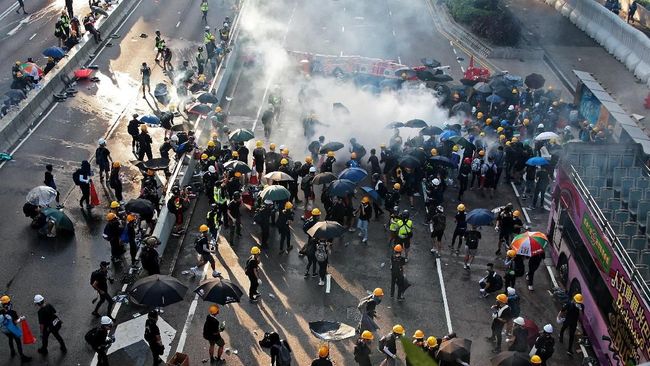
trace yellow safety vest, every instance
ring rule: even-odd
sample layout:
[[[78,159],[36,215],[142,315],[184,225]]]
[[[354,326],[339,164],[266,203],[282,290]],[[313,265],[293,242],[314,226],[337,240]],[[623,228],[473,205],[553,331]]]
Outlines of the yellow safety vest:
[[[389,230],[392,232],[397,232],[398,229],[397,220],[396,218],[392,218],[390,219]]]
[[[412,222],[410,219],[405,222],[403,220],[399,219],[396,224],[397,224],[398,228],[398,237],[402,239],[404,239],[410,237],[412,232]]]
[[[214,199],[215,203],[219,204],[223,204],[226,203],[226,197],[222,195],[222,191],[221,187],[215,187],[214,190]]]
[[[202,2],[200,8],[202,12],[207,12],[208,10],[208,2],[206,1],[207,2]]]

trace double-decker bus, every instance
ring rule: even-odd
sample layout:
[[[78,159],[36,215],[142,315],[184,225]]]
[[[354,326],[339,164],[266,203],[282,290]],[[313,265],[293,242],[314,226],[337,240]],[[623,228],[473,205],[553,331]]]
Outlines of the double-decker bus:
[[[597,145],[585,143],[567,143],[555,171],[555,178],[551,195],[551,209],[547,229],[551,254],[561,282],[570,296],[579,292],[583,294],[585,309],[581,324],[601,365],[636,365],[650,360],[650,291],[647,283],[650,279],[650,246],[647,241],[650,236],[650,173],[644,164],[646,157],[640,144],[632,143]]]

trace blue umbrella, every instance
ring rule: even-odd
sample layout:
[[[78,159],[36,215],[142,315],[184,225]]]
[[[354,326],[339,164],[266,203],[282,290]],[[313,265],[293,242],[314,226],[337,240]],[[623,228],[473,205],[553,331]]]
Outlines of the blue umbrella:
[[[376,201],[380,199],[380,197],[377,191],[376,192],[373,188],[366,186],[361,187],[361,189],[369,195],[372,199]]]
[[[451,137],[456,136],[459,134],[454,130],[446,130],[442,132],[439,137],[441,141],[447,140]]]
[[[52,57],[56,59],[59,59],[64,57],[65,56],[65,52],[62,48],[58,47],[50,47],[43,50],[42,54],[47,57]]]
[[[545,158],[541,157],[532,157],[527,160],[526,164],[532,166],[542,166],[547,165],[550,163]]]
[[[140,121],[146,124],[155,125],[160,124],[160,120],[157,116],[153,115],[146,115],[142,117],[141,117]]]
[[[346,179],[351,181],[355,183],[358,183],[364,179],[368,174],[365,169],[354,167],[350,168],[348,168],[344,170],[339,174],[338,178],[341,179]]]
[[[490,94],[486,99],[487,102],[494,103],[499,103],[503,101],[503,98],[502,98],[496,94]]]
[[[503,119],[500,123],[500,125],[503,127],[509,126],[510,125],[509,121],[504,119],[504,121]]]
[[[495,218],[495,215],[491,211],[487,209],[479,208],[480,209],[475,209],[471,211],[467,214],[466,223],[476,226],[484,226],[491,225]]]
[[[346,196],[349,194],[353,193],[356,185],[355,183],[349,180],[345,179],[339,179],[332,182],[328,190],[328,194],[331,196],[335,196],[342,197]]]

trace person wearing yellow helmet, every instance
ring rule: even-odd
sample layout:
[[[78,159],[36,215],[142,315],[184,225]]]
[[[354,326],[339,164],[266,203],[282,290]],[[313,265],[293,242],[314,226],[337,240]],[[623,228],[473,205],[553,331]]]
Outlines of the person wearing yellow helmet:
[[[463,239],[465,236],[467,229],[466,215],[465,211],[466,207],[463,203],[457,204],[457,212],[455,215],[455,227],[454,231],[452,235],[452,241],[449,247],[453,250],[455,242],[456,244],[456,239],[458,239],[458,245],[455,251],[457,255],[460,253],[460,248],[462,244]]]
[[[412,339],[412,344],[419,348],[426,353],[427,349],[427,345],[424,338],[425,338],[424,332],[422,330],[418,329],[419,330],[416,330],[412,336],[413,340]],[[406,365],[411,366],[413,363],[411,359],[407,353],[406,358]]]
[[[509,288],[514,288],[516,280],[516,252],[513,248],[506,251],[506,257],[504,261],[504,287]]]
[[[365,297],[360,300],[358,308],[361,313],[360,321],[357,327],[357,330],[362,333],[367,330],[371,331],[375,331],[379,328],[374,319],[377,317],[376,308],[380,303],[384,295],[384,292],[382,288],[375,288],[371,294]]]
[[[20,329],[21,325],[19,323],[25,318],[20,316],[14,308],[9,295],[3,295],[0,299],[0,315],[4,315],[8,317],[7,321],[12,322],[14,326]],[[16,349],[13,347],[15,342],[18,353],[21,358],[21,362],[29,362],[32,358],[24,354],[21,339],[21,337],[10,331],[5,327],[7,338],[8,336],[9,346],[11,353],[11,357],[14,357],[16,353]]]
[[[313,366],[333,366],[332,362],[329,359],[329,347],[326,345],[321,345],[318,349],[318,357],[312,361],[310,365]]]
[[[135,266],[137,262],[137,255],[139,247],[136,238],[137,217],[133,214],[126,214],[126,223],[125,228],[127,240],[129,247],[131,259],[131,265]]]
[[[290,235],[291,237],[290,227],[294,220],[294,216],[293,205],[289,200],[284,205],[283,210],[279,212],[276,222],[276,226],[278,230],[280,237],[280,250],[279,254],[281,255],[285,253],[289,255],[289,251],[294,248],[290,243]],[[284,249],[284,244],[286,240],[286,252]]]
[[[508,300],[506,294],[500,294],[496,296],[496,304],[492,306],[493,319],[491,327],[492,333],[491,337],[487,337],[489,341],[496,342],[494,349],[491,351],[494,353],[501,353],[502,333],[504,326],[512,319],[512,309],[508,305]]]
[[[542,363],[542,359],[537,355],[533,355],[530,359],[530,364],[533,365],[541,365]]]
[[[199,255],[199,259],[198,264],[190,269],[195,276],[203,274],[203,267],[206,263],[210,263],[213,277],[219,277],[222,275],[216,269],[216,263],[213,254],[217,251],[212,246],[209,228],[207,225],[203,224],[199,226],[199,237],[195,238],[194,249]]]
[[[304,278],[309,278],[309,273],[311,267],[312,270],[312,277],[317,277],[317,261],[315,256],[316,244],[317,240],[312,237],[308,235],[307,242],[301,249],[299,253],[305,256],[308,261],[304,275]],[[314,208],[310,211],[306,211],[305,216],[305,221],[303,225],[303,232],[305,233],[315,225],[320,220],[321,212],[319,208]]]
[[[140,127],[140,133],[138,136],[138,145],[139,149],[138,152],[137,157],[139,161],[144,161],[144,157],[146,156],[148,160],[152,160],[153,156],[152,151],[152,147],[153,141],[151,137],[148,132],[147,125],[143,123]]]
[[[395,365],[395,359],[397,359],[397,342],[400,337],[404,336],[405,330],[403,326],[399,324],[395,324],[392,328],[391,332],[381,338],[379,342],[380,346],[380,351],[385,354],[385,361],[381,364],[388,365]]]
[[[482,112],[478,112],[476,115],[477,120],[479,120],[483,119],[484,114]]]
[[[487,126],[491,125],[492,121],[492,119],[491,118],[487,118],[485,121],[485,125]]]
[[[123,187],[121,177],[121,165],[119,161],[114,161],[111,169],[109,174],[107,174],[107,181],[109,186],[113,189],[115,197],[118,201],[123,202]]]
[[[482,236],[480,231],[478,231],[476,226],[472,225],[470,229],[466,231],[465,236],[465,250],[464,265],[464,269],[469,271],[476,255],[478,246]]]
[[[425,350],[425,351],[430,358],[437,361],[438,359],[438,355],[437,355],[439,348],[438,339],[434,336],[430,336],[426,339]]]
[[[221,357],[224,351],[225,341],[221,334],[225,328],[225,324],[219,321],[217,317],[220,311],[218,304],[213,304],[208,307],[208,312],[203,327],[203,338],[209,342],[209,354],[211,363],[220,362],[224,361]],[[217,354],[215,358],[214,351],[215,345],[218,347]]]
[[[360,231],[358,236],[362,238],[362,243],[367,243],[368,239],[368,227],[369,221],[372,217],[372,208],[370,204],[370,200],[368,196],[363,196],[360,205],[356,210],[354,215],[358,217],[357,223],[357,227]]]
[[[332,172],[333,166],[333,165],[336,161],[335,155],[333,151],[328,151],[327,153],[327,157],[323,163],[321,165],[320,169],[321,173],[326,172]]]
[[[264,162],[265,160],[265,170],[267,173],[270,172],[277,171],[280,165],[280,161],[282,158],[281,154],[275,151],[276,149],[276,144],[272,143],[269,146],[269,150],[266,152]]]
[[[121,258],[125,250],[120,241],[120,237],[122,232],[122,228],[117,214],[113,212],[109,212],[106,216],[106,224],[103,233],[103,238],[110,242],[111,250],[111,259],[117,263],[121,262]]]
[[[407,282],[404,273],[404,267],[406,263],[406,260],[404,256],[402,256],[403,246],[398,244],[393,247],[393,254],[391,257],[391,290],[390,295],[393,299],[395,291],[395,286],[397,286],[397,301],[404,301],[403,293],[406,289]]]
[[[436,148],[432,148],[430,151],[431,156],[434,157],[438,155],[438,152]]]
[[[261,182],[262,175],[264,171],[265,165],[266,154],[266,150],[264,149],[262,141],[257,141],[256,146],[252,153],[253,167],[257,174],[257,182]]]
[[[581,293],[576,293],[569,302],[565,303],[562,308],[557,317],[559,319],[564,319],[560,332],[559,341],[563,344],[564,332],[568,329],[569,337],[567,347],[567,352],[569,355],[573,355],[573,345],[575,334],[580,318],[584,311],[583,296]]]
[[[245,273],[249,280],[250,284],[248,294],[250,303],[256,303],[261,295],[258,291],[258,287],[262,282],[259,276],[259,271],[260,261],[259,257],[261,253],[260,247],[256,245],[256,246],[251,247],[250,256],[247,260],[245,266]]]
[[[374,339],[374,335],[371,331],[365,330],[361,334],[356,343],[353,351],[355,362],[360,366],[368,366],[372,365],[370,357],[371,352],[370,345]]]

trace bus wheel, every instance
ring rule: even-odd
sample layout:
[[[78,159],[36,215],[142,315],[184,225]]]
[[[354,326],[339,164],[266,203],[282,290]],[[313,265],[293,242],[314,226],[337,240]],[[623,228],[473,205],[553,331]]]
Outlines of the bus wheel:
[[[567,258],[563,255],[559,259],[557,267],[561,283],[563,284],[565,288],[567,287],[569,278],[569,269],[568,262]]]

